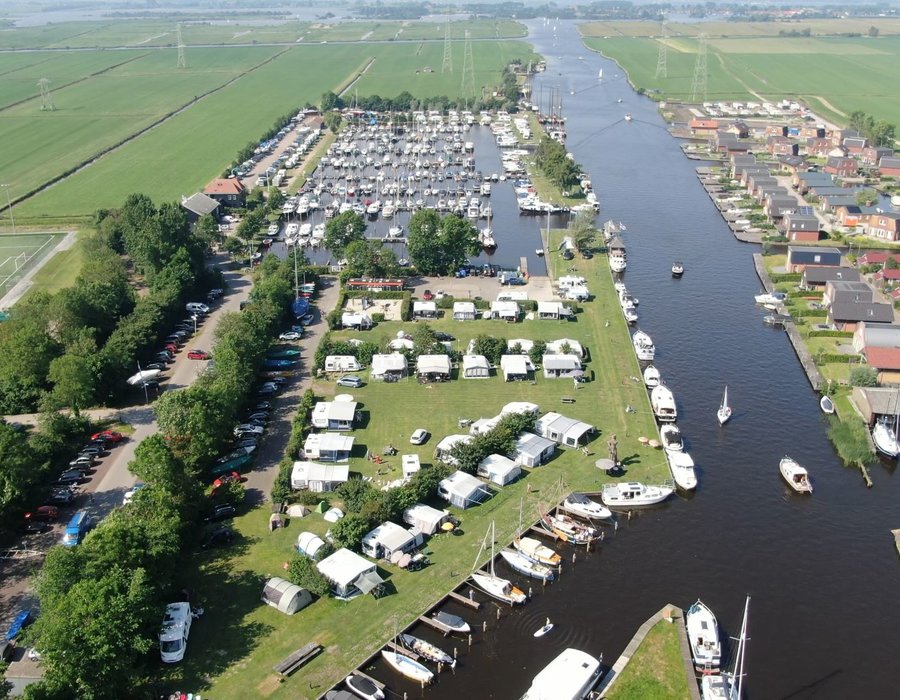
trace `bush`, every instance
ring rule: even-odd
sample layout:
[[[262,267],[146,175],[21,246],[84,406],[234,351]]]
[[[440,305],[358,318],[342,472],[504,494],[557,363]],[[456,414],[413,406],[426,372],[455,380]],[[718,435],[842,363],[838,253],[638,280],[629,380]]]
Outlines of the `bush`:
[[[850,371],[849,378],[850,386],[865,387],[873,387],[877,386],[878,380],[878,373],[874,368],[862,365],[853,367]]]
[[[385,321],[385,317],[384,313],[374,313],[371,315],[371,319],[374,324],[381,323]]]
[[[290,562],[287,572],[287,576],[291,583],[305,588],[318,597],[327,597],[330,593],[330,585],[327,579],[320,573],[311,559],[301,555]]]

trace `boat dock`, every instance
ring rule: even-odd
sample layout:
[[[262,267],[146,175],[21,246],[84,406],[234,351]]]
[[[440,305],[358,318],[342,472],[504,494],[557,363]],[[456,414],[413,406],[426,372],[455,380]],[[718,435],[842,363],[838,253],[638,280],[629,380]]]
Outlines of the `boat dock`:
[[[764,231],[757,228],[747,228],[737,223],[741,217],[728,211],[732,202],[726,202],[716,199],[718,195],[730,193],[719,181],[719,174],[708,167],[698,167],[696,170],[697,176],[711,200],[716,207],[737,240],[748,243],[762,243]]]
[[[466,596],[464,596],[455,591],[450,591],[447,596],[448,598],[465,605],[475,610],[479,610],[482,605],[478,602]]]
[[[421,658],[419,654],[398,644],[393,641],[389,641],[383,646],[385,648],[413,659],[414,660],[419,661]]]

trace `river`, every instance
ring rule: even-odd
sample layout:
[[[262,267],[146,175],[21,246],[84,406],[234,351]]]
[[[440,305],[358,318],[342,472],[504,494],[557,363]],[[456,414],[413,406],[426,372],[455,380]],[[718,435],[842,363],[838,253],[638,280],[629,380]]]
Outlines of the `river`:
[[[750,257],[758,248],[736,242],[694,175],[695,164],[685,159],[651,101],[632,92],[616,64],[584,49],[572,23],[559,22],[556,29],[533,21],[529,39],[548,60],[547,71],[535,79],[535,97],[560,86],[568,130],[568,148],[589,173],[602,206],[599,222],[612,217],[627,224],[628,289],[640,299],[641,328],[651,333],[657,346],[657,366],[678,400],[679,424],[699,469],[700,486],[695,496],[625,522],[598,552],[582,560],[527,605],[506,615],[497,629],[479,636],[452,676],[446,672],[426,695],[431,698],[519,698],[535,673],[565,647],[575,646],[613,663],[640,624],[669,601],[686,608],[699,597],[715,611],[724,635],[738,635],[745,594],[751,595],[745,698],[897,698],[900,681],[900,611],[894,599],[900,570],[889,529],[900,526],[900,487],[887,467],[873,467],[874,488],[866,490],[858,472],[843,467],[826,437],[826,427],[811,389],[785,334],[766,327],[752,297],[761,290]],[[790,493],[778,474],[778,461],[788,453],[810,469],[816,492],[804,499]],[[724,429],[718,428],[714,413],[727,382],[735,417]],[[531,636],[549,615],[558,628],[540,641]],[[675,259],[685,262],[686,272],[681,280],[672,279],[669,268]],[[397,690],[396,676],[380,674]]]

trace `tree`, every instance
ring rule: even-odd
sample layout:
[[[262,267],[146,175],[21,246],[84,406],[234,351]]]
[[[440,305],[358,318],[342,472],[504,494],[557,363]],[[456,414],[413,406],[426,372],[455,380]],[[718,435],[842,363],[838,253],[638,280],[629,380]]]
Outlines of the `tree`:
[[[577,249],[581,252],[589,250],[594,246],[597,235],[597,230],[595,226],[595,216],[593,212],[587,210],[578,212],[572,225],[571,230],[573,241]]]
[[[53,407],[85,408],[91,406],[95,401],[98,382],[96,354],[96,344],[90,335],[85,335],[81,344],[64,355],[53,360],[50,364],[48,377],[53,384],[51,403]]]
[[[344,103],[341,97],[332,91],[328,91],[323,94],[321,100],[321,108],[322,112],[328,112],[336,109],[340,109],[344,107]]]
[[[408,227],[409,231],[407,245],[411,261],[422,274],[432,274],[440,267],[440,255],[436,243],[439,236],[441,221],[440,215],[434,209],[422,209],[413,214],[410,219]]]
[[[135,459],[129,463],[129,470],[146,483],[154,486],[179,501],[197,496],[199,489],[195,472],[189,470],[173,453],[162,434],[157,433],[143,440],[135,450]]]
[[[332,527],[332,539],[335,547],[359,550],[363,536],[371,529],[371,522],[359,514],[355,513],[349,513]]]
[[[353,211],[348,211],[332,218],[326,225],[324,244],[334,256],[342,257],[346,248],[354,241],[365,241],[366,224],[362,216]]]
[[[324,125],[333,133],[337,133],[340,129],[342,124],[342,117],[340,113],[331,111],[333,112],[328,112],[324,115],[323,120]]]
[[[541,364],[543,360],[543,356],[546,351],[546,342],[542,340],[536,340],[533,344],[531,349],[528,354],[530,360],[537,366]]]
[[[192,469],[200,469],[213,461],[220,451],[220,447],[229,432],[229,422],[235,411],[233,404],[235,387],[250,386],[247,382],[238,378],[233,386],[215,390],[205,383],[196,384],[189,390],[165,392],[154,405],[160,431],[164,435],[172,455]],[[216,371],[217,376],[226,369],[219,365],[220,347],[216,347],[217,364]],[[149,437],[139,446],[138,451],[150,438]]]
[[[399,268],[395,253],[380,241],[354,240],[344,248],[344,256],[348,262],[340,274],[343,280],[360,277],[385,278],[395,276]]]
[[[194,234],[204,245],[208,247],[220,241],[222,237],[219,231],[215,218],[210,214],[205,214],[199,218],[194,228]]]
[[[304,556],[301,556],[292,560],[289,565],[287,573],[289,581],[308,590],[313,594],[322,597],[328,596],[330,592],[330,585],[328,581],[318,570],[312,560]]]
[[[874,368],[863,365],[856,365],[850,371],[849,380],[850,386],[867,387],[873,387],[877,386],[878,380],[878,372]]]
[[[505,339],[490,336],[483,334],[479,334],[474,340],[474,354],[484,355],[492,365],[499,365],[502,355],[506,352],[507,346]]]
[[[419,272],[425,275],[451,274],[468,262],[469,257],[477,255],[481,249],[477,231],[470,222],[454,214],[447,215],[442,219],[434,210],[420,210],[410,219],[407,245],[411,260]]]

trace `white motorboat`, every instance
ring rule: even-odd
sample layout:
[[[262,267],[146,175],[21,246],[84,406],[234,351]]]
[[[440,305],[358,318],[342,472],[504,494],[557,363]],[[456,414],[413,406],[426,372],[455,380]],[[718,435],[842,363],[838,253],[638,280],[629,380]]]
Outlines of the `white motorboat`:
[[[660,384],[651,390],[651,404],[656,418],[661,422],[674,422],[677,418],[677,409],[673,393],[664,384]]]
[[[889,419],[882,418],[876,422],[871,434],[875,446],[880,453],[891,458],[896,458],[900,452],[900,440],[898,440],[897,432],[895,422]]]
[[[633,306],[633,305],[627,307],[623,305],[623,314],[625,319],[628,324],[632,324],[636,323],[639,319],[639,317]]]
[[[346,678],[344,682],[347,688],[364,700],[384,700],[385,696],[384,692],[370,680],[361,676],[355,674],[351,674]]]
[[[600,677],[600,661],[587,653],[573,648],[567,648],[537,674],[521,700],[582,700],[587,697]]]
[[[143,384],[158,377],[161,373],[161,370],[155,369],[150,370],[142,370],[133,375],[126,380],[128,384],[134,386]]]
[[[435,645],[430,643],[423,639],[406,633],[400,634],[398,638],[402,646],[416,653],[422,657],[435,663],[439,663],[454,668],[456,664],[455,659]]]
[[[684,266],[682,262],[677,261],[672,264],[671,270],[672,277],[679,278],[683,275],[684,271]]]
[[[390,227],[386,236],[387,240],[397,240],[403,237],[404,231],[401,226],[393,226]]]
[[[609,507],[626,508],[655,505],[662,502],[675,492],[673,487],[665,485],[657,486],[643,484],[639,482],[618,482],[604,485],[601,497],[604,504]]]
[[[598,539],[600,535],[596,529],[577,521],[565,514],[543,514],[540,522],[544,528],[558,537],[563,541],[576,545],[587,545]]]
[[[527,595],[508,580],[490,573],[478,572],[474,572],[471,575],[472,582],[489,595],[503,602],[511,604],[524,604],[527,599]]]
[[[550,548],[542,544],[539,540],[528,537],[522,537],[514,540],[513,545],[517,550],[532,560],[547,566],[558,567],[561,562],[561,556]]]
[[[638,360],[643,361],[653,361],[655,354],[655,347],[652,340],[649,335],[642,331],[637,331],[632,335],[633,346]]]
[[[747,636],[747,622],[750,597],[746,598],[741,630],[738,640],[737,648],[733,657],[734,664],[732,669],[720,673],[712,672],[703,674],[700,684],[702,700],[742,700],[743,679],[745,678],[744,666]]]
[[[609,257],[609,265],[612,272],[617,273],[625,272],[627,265],[627,260],[625,254],[613,252]]]
[[[790,457],[785,456],[780,462],[779,467],[781,474],[785,480],[794,491],[798,493],[806,493],[811,494],[813,489],[807,470]]]
[[[495,239],[492,234],[492,229],[486,228],[479,231],[479,239],[485,251],[491,251],[496,250],[497,244]]]
[[[471,630],[470,626],[462,617],[443,611],[438,611],[431,616],[430,620],[444,632],[453,633],[468,634]]]
[[[643,373],[643,379],[645,386],[652,389],[660,384],[661,378],[659,371],[655,366],[651,364],[646,367]]]
[[[562,503],[562,508],[571,514],[588,519],[608,519],[612,517],[611,511],[602,505],[588,498],[585,494],[576,492],[569,495]]]
[[[673,479],[678,487],[687,491],[694,490],[698,483],[693,460],[687,452],[681,451],[666,451],[666,457]]]
[[[678,427],[672,423],[665,423],[660,428],[660,437],[662,446],[666,452],[682,451],[684,446],[683,438]]]
[[[762,305],[782,305],[787,298],[787,296],[784,292],[776,292],[760,294],[754,297],[756,303]]]
[[[720,406],[717,412],[717,419],[720,426],[722,426],[731,418],[732,410],[728,402],[728,389],[726,384]]]
[[[721,660],[721,645],[716,617],[707,606],[699,600],[688,609],[685,617],[688,639],[695,665],[698,670],[710,670],[719,668]]]
[[[628,122],[632,121],[633,116],[629,113],[626,113],[624,118],[626,122]]]
[[[545,565],[534,561],[522,553],[516,550],[505,549],[500,551],[500,556],[516,571],[528,577],[546,581],[552,581],[555,577],[553,571]]]
[[[835,407],[834,403],[830,397],[826,395],[823,395],[820,400],[819,405],[824,414],[831,415],[835,413]]]
[[[381,653],[382,657],[388,665],[406,677],[419,683],[430,683],[435,675],[427,667],[411,658],[399,653],[382,649]]]

